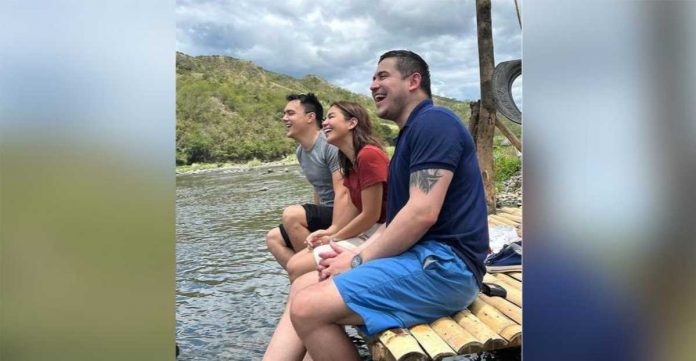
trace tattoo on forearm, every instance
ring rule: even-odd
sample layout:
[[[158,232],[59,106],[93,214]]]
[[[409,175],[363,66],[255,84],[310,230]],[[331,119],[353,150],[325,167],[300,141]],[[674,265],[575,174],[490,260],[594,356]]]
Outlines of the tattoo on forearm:
[[[442,176],[439,169],[425,169],[414,172],[410,176],[410,186],[416,186],[422,191],[427,194],[434,187],[437,182]]]

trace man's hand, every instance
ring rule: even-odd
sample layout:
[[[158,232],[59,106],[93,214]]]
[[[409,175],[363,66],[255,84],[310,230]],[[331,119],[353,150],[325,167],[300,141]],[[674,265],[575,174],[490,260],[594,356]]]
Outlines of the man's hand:
[[[320,253],[319,256],[321,260],[318,265],[318,269],[320,276],[320,281],[347,271],[351,269],[351,261],[356,254],[351,250],[340,246],[333,242],[328,243],[330,244],[332,250],[330,251]]]

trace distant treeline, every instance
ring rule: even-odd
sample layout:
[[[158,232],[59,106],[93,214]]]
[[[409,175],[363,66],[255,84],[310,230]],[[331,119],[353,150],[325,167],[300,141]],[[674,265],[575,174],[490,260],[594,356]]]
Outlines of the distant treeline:
[[[333,101],[342,100],[355,101],[365,106],[369,111],[378,137],[387,145],[391,145],[393,137],[397,134],[397,129],[392,123],[379,120],[376,116],[374,102],[369,98],[332,85],[314,75],[308,75],[301,79],[264,70],[251,62],[223,56],[203,56],[193,57],[177,52],[176,59],[177,86],[176,117],[176,160],[178,165],[205,162],[236,162],[257,159],[263,161],[277,160],[293,152],[295,147],[293,141],[285,137],[285,129],[281,120],[286,94],[314,92],[326,107]],[[435,102],[453,110],[466,122],[469,116],[469,103],[435,96]]]

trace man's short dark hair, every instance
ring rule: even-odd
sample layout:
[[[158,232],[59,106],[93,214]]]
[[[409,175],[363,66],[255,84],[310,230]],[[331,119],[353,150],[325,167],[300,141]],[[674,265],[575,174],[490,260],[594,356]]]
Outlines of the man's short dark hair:
[[[299,100],[304,109],[305,113],[311,112],[315,113],[316,119],[317,124],[320,129],[322,128],[323,114],[323,108],[317,97],[312,93],[308,93],[306,94],[291,94],[286,97],[287,101]]]
[[[431,85],[429,67],[425,60],[417,54],[411,51],[405,50],[393,50],[385,53],[380,56],[378,63],[387,58],[391,58],[392,57],[397,58],[396,65],[396,69],[405,77],[412,75],[414,73],[419,73],[421,76],[421,82],[420,87],[427,94],[428,98],[432,98]]]

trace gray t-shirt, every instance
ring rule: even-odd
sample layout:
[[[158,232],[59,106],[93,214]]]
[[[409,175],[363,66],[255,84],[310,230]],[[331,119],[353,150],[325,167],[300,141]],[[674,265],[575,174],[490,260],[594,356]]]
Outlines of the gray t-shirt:
[[[296,155],[304,174],[319,196],[320,205],[333,206],[334,196],[332,177],[332,173],[339,170],[338,149],[334,146],[328,143],[323,132],[320,131],[317,139],[311,149],[307,152],[300,144],[297,148]]]

